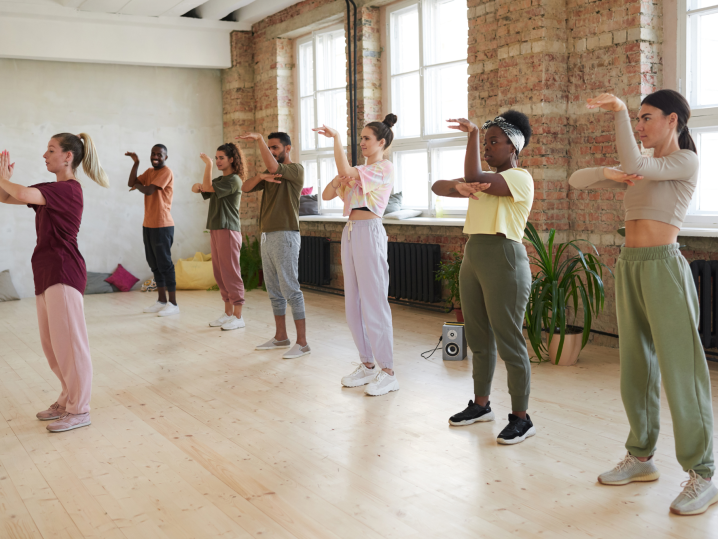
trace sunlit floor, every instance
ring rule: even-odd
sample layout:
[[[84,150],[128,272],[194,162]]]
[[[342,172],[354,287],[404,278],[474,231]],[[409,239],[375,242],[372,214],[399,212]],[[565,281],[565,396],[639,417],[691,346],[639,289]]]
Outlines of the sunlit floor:
[[[49,434],[34,414],[53,403],[60,387],[41,353],[33,299],[0,305],[0,538],[271,538],[499,538],[510,537],[699,538],[718,537],[718,505],[699,517],[675,517],[667,510],[686,476],[674,459],[673,438],[667,404],[657,462],[663,474],[658,482],[617,487],[598,486],[595,476],[623,458],[627,425],[618,391],[618,355],[616,350],[594,347],[585,348],[577,367],[533,366],[531,414],[539,434],[517,446],[498,446],[495,441],[510,410],[503,365],[499,361],[491,403],[500,421],[450,428],[447,417],[463,409],[473,393],[469,362],[442,363],[439,350],[428,362],[419,355],[435,346],[446,316],[393,305],[397,374],[402,390],[382,397],[365,397],[362,388],[342,389],[340,380],[358,359],[344,318],[342,297],[306,292],[311,355],[295,360],[281,360],[281,352],[256,352],[253,347],[273,336],[273,318],[266,292],[250,291],[245,308],[246,328],[226,333],[206,325],[222,311],[218,292],[179,292],[182,315],[165,319],[139,313],[155,297],[140,292],[86,297],[86,310],[94,361],[92,426],[61,434]],[[712,363],[713,394],[718,396],[718,365]]]

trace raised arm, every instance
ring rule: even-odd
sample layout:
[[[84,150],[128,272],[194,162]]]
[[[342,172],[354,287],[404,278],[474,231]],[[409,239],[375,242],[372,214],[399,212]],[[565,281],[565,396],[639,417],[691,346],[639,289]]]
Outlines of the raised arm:
[[[356,180],[360,180],[360,175],[358,170],[350,165],[348,160],[339,134],[337,130],[324,125],[320,128],[315,128],[312,130],[328,138],[333,138],[334,155],[338,173],[338,176],[346,176]]]
[[[128,186],[132,192],[132,190],[136,190],[147,196],[151,195],[156,192],[157,188],[155,185],[144,186],[138,179],[137,174],[140,161],[136,153],[127,151],[125,155],[130,157],[133,159],[134,163],[129,175]]]
[[[203,153],[200,153],[200,157],[205,164],[205,169],[201,188],[202,192],[209,193],[215,192],[212,184],[212,180],[213,160],[207,155]]]
[[[478,127],[467,119],[462,118],[446,120],[457,125],[449,125],[449,128],[469,133],[464,169],[465,175],[465,179],[466,183],[488,184],[490,185],[484,192],[496,196],[512,196],[511,192],[504,178],[499,174],[490,171],[484,172],[481,166],[480,143],[480,136]]]
[[[37,189],[16,184],[10,181],[14,171],[14,163],[11,163],[9,152],[3,151],[0,155],[0,203],[19,205],[25,205],[29,204],[36,205],[46,205],[46,201],[41,192]]]
[[[269,149],[261,134],[257,133],[249,132],[236,137],[236,139],[246,141],[252,140],[256,142],[260,151],[261,157],[268,172],[274,174],[280,166]]]

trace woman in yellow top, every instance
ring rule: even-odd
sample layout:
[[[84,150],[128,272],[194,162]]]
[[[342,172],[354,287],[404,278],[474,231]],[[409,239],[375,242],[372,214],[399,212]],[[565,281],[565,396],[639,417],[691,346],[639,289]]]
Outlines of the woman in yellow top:
[[[473,354],[474,399],[465,410],[451,417],[449,423],[456,426],[494,420],[489,398],[496,361],[497,350],[506,364],[512,408],[508,424],[497,437],[500,444],[516,444],[535,434],[536,430],[527,413],[530,389],[530,363],[522,327],[531,284],[530,264],[522,239],[534,196],[533,179],[527,171],[518,167],[518,155],[531,138],[531,129],[527,115],[511,110],[481,126],[485,130],[484,159],[496,172],[482,172],[481,164],[479,128],[467,119],[448,120],[458,124],[449,127],[469,133],[464,179],[437,181],[432,189],[439,196],[470,198],[464,232],[470,236],[466,245],[460,275],[460,288],[467,340]]]

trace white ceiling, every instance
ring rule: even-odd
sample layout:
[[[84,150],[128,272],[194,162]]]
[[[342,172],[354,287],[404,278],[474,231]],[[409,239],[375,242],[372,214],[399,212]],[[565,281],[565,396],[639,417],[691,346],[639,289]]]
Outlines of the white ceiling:
[[[178,17],[194,9],[201,19],[210,20],[219,20],[233,13],[236,21],[240,23],[253,24],[302,0],[49,0],[66,8],[83,12],[101,13],[151,17]]]

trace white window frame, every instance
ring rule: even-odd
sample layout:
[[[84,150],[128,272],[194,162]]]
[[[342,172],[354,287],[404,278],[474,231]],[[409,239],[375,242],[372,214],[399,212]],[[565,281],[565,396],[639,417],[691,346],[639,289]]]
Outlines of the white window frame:
[[[698,67],[695,52],[696,43],[691,43],[692,37],[689,27],[691,16],[718,12],[718,4],[704,8],[688,10],[689,0],[677,0],[678,42],[678,89],[687,99],[691,107],[691,118],[688,123],[691,134],[696,141],[700,157],[700,137],[703,132],[718,132],[718,105],[698,106],[695,85],[691,84],[692,80],[691,73],[697,73]],[[697,212],[695,195],[684,221],[684,226],[690,228],[709,228],[718,230],[718,212]],[[701,170],[702,176],[705,171]]]
[[[420,114],[421,136],[411,138],[394,138],[392,145],[389,150],[390,155],[396,152],[416,150],[426,150],[428,176],[427,180],[428,200],[428,209],[422,209],[422,217],[437,217],[434,201],[436,197],[431,190],[434,180],[447,179],[453,178],[434,178],[434,174],[439,174],[432,170],[432,150],[439,148],[458,147],[466,148],[469,136],[463,132],[459,135],[452,133],[428,134],[425,122],[425,107],[424,70],[429,67],[453,64],[460,62],[460,60],[437,64],[425,65],[424,60],[424,30],[425,2],[421,0],[408,0],[389,6],[386,11],[386,56],[387,60],[386,81],[388,88],[388,111],[394,111],[393,103],[392,86],[393,78],[402,75],[392,75],[391,24],[391,14],[405,9],[413,5],[419,5],[419,74],[421,83],[420,92]],[[443,209],[443,216],[465,216],[467,210]],[[468,72],[467,74],[467,103],[468,101]]]
[[[300,46],[309,42],[314,42],[313,49],[313,66],[314,82],[313,86],[314,108],[314,127],[318,125],[317,120],[318,116],[317,97],[318,93],[336,90],[340,88],[317,90],[317,53],[316,40],[319,35],[343,31],[346,39],[346,31],[343,25],[339,24],[317,30],[306,36],[297,39],[295,45],[295,63],[297,67],[296,84],[296,101],[295,114],[297,129],[297,141],[299,152],[299,162],[304,164],[306,174],[307,162],[312,161],[316,162],[318,183],[317,192],[312,193],[317,195],[320,214],[342,214],[343,208],[325,208],[326,202],[322,200],[322,190],[321,161],[330,158],[335,168],[333,146],[325,147],[319,147],[319,135],[315,134],[315,149],[303,149],[302,141],[301,88],[301,82]],[[346,141],[347,133],[340,133],[341,137]],[[346,154],[347,148],[346,144],[344,148]],[[333,178],[327,178],[328,183]]]

